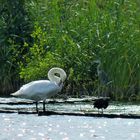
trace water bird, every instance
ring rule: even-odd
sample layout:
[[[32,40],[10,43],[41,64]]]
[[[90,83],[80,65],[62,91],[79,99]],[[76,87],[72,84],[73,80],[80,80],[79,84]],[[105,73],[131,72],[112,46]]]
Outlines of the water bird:
[[[111,80],[110,82],[107,74],[101,67],[101,62],[102,61],[98,60],[93,61],[98,64],[97,67],[97,73],[99,80],[102,85],[106,85],[110,84]]]
[[[97,64],[97,73],[99,81],[100,85],[99,83],[98,92],[98,98],[100,93],[101,96],[101,93],[103,97],[105,97],[111,95],[111,87],[112,81],[110,81],[108,76],[106,72],[103,70],[101,61],[98,59],[93,62]]]
[[[93,104],[95,109],[96,107],[98,109],[98,113],[99,113],[99,109],[102,109],[102,115],[103,113],[103,109],[106,109],[109,105],[109,98],[98,98],[97,100],[96,98]]]
[[[45,113],[45,103],[46,99],[47,99],[55,95],[62,90],[63,84],[66,79],[67,76],[65,71],[62,69],[57,67],[53,67],[55,68],[50,69],[48,73],[48,79],[50,80],[39,80],[30,82],[22,86],[19,90],[14,93],[11,94],[11,95],[16,97],[30,99],[30,100],[34,100],[36,103],[36,110],[38,113],[38,102],[41,100],[43,100],[43,110]]]

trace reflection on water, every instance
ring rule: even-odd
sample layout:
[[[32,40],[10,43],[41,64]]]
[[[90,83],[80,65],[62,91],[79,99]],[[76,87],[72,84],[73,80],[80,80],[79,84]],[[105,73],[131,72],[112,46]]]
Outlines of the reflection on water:
[[[23,140],[27,139],[28,140],[95,140],[93,139],[102,140],[139,140],[140,136],[140,121],[137,119],[114,119],[100,118],[72,116],[45,116],[29,115],[7,114],[0,114],[0,126],[1,124],[0,130],[0,134],[1,134],[0,138],[3,140],[19,140],[17,139]]]

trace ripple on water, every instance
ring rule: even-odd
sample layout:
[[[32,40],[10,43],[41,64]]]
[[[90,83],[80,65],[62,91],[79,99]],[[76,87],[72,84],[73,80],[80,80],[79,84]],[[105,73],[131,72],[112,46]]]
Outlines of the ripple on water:
[[[132,140],[139,140],[140,134],[140,121],[137,119],[118,119],[96,118],[88,117],[60,116],[42,116],[42,117],[35,115],[28,115],[8,114],[0,114],[1,121],[1,125],[0,129],[1,139],[8,139],[12,140],[17,139],[23,140],[27,139],[32,140],[76,140],[91,140],[95,139],[104,140],[125,140],[123,139]]]

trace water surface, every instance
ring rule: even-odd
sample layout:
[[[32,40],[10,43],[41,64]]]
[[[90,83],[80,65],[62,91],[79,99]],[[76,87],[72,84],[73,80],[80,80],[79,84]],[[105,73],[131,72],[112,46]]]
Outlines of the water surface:
[[[0,110],[15,110],[17,113],[6,114],[8,113],[0,113],[0,140],[140,140],[140,119],[123,119],[113,118],[115,119],[105,118],[88,117],[80,116],[64,116],[55,115],[49,116],[39,116],[36,114],[32,114],[28,115],[18,114],[18,110],[35,111],[35,104],[24,105],[20,104],[12,105],[6,103],[11,102],[16,102],[23,101],[27,102],[27,100],[12,98],[0,98]],[[85,103],[80,102],[76,103],[67,104],[63,103],[47,104],[47,109],[55,111],[74,112],[93,112],[97,113],[98,110],[93,108],[93,103],[91,102]],[[116,113],[125,114],[140,114],[140,105],[130,104],[113,104],[111,103],[108,108],[103,113],[111,113],[118,114]],[[40,111],[42,108],[42,104],[39,105]]]
[[[0,117],[0,125],[1,123],[0,132],[1,136],[0,137],[1,140],[19,140],[17,139],[24,140],[26,139],[31,140],[94,140],[127,140],[139,140],[140,138],[140,123],[139,119],[116,119],[100,118],[72,116],[57,116],[59,115],[52,116],[48,116],[26,115],[20,115],[15,113],[11,114],[2,114],[1,112]]]

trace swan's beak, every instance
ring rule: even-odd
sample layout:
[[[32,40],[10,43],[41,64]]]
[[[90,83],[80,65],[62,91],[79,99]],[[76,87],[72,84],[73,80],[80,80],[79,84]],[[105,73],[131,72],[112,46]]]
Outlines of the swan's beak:
[[[60,82],[58,84],[59,87],[64,85],[63,84],[63,83],[61,79],[60,78]]]

